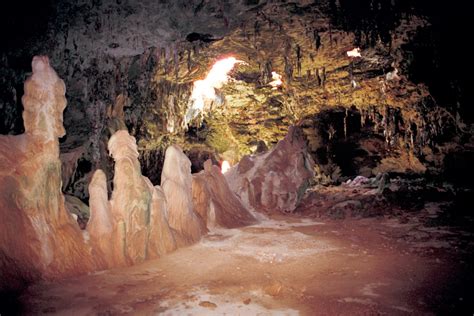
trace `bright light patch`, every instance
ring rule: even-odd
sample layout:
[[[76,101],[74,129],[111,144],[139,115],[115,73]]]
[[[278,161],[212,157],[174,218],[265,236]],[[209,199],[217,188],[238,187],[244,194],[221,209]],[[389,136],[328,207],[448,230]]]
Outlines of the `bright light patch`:
[[[216,98],[215,89],[220,88],[226,83],[228,82],[229,78],[228,74],[236,64],[244,62],[239,60],[234,57],[227,57],[229,58],[222,59],[216,62],[212,67],[205,79],[195,81],[190,100],[191,105],[186,115],[186,124],[203,111],[206,101],[215,100]]]
[[[221,165],[221,171],[223,174],[227,172],[230,168],[231,167],[228,161],[224,160]]]
[[[355,48],[351,50],[346,52],[348,57],[363,57],[361,56],[361,52],[360,48],[356,47],[358,48]]]
[[[272,78],[273,80],[268,84],[272,86],[272,90],[276,90],[282,84],[282,80],[280,79],[283,77],[274,71],[272,71]]]

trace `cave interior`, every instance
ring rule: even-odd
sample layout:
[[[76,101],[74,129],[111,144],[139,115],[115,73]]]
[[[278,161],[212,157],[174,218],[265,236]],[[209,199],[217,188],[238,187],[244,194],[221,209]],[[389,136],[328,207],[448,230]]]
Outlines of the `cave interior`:
[[[62,314],[67,315],[468,315],[474,314],[474,216],[472,210],[474,147],[474,116],[469,85],[473,72],[469,46],[470,12],[466,1],[435,2],[426,0],[57,0],[32,1],[21,0],[0,4],[0,315]]]

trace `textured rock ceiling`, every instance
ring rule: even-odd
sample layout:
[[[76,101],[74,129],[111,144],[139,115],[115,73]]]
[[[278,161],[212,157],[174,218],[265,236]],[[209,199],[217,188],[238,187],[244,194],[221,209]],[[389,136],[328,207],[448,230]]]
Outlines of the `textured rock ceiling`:
[[[446,12],[447,25],[440,22],[439,8],[431,9],[433,4],[405,1],[206,1],[99,0],[95,1],[51,1],[45,5],[26,6],[21,14],[21,4],[13,4],[12,16],[1,20],[8,46],[2,50],[1,93],[2,133],[18,133],[22,131],[21,108],[22,83],[32,55],[40,53],[49,55],[54,66],[66,83],[68,104],[64,117],[67,134],[61,143],[64,190],[84,200],[88,194],[86,188],[93,170],[100,167],[111,174],[112,168],[105,144],[114,130],[126,128],[137,138],[143,172],[158,184],[164,150],[170,143],[179,143],[191,158],[194,170],[202,169],[202,161],[209,157],[215,160],[225,159],[235,162],[245,155],[274,144],[286,134],[289,125],[298,123],[303,126],[316,162],[325,176],[335,175],[374,174],[381,171],[418,172],[443,170],[446,155],[466,150],[469,145],[469,123],[471,119],[465,103],[466,90],[462,71],[454,67],[459,65],[442,44],[446,37],[458,39],[458,32],[449,33],[460,25],[456,18],[462,7],[451,6]],[[202,79],[216,59],[231,55],[247,63],[233,70],[231,82],[217,92],[220,98],[202,120],[194,121],[187,130],[183,124],[193,81]],[[282,89],[272,90],[269,84],[272,70],[284,75]],[[351,59],[345,53],[357,46],[361,46],[362,58]],[[458,42],[450,40],[459,57],[467,55]]]

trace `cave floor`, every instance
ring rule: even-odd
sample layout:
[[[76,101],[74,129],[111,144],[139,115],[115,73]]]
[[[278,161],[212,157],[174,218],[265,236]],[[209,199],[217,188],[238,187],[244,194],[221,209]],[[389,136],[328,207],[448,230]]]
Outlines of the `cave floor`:
[[[421,224],[418,214],[406,218],[386,217],[332,221],[298,217],[282,217],[269,219],[254,226],[231,230],[219,229],[213,231],[198,244],[178,250],[162,258],[131,267],[99,272],[65,280],[32,285],[23,297],[27,314],[91,315],[146,314],[181,315],[358,315],[452,314],[473,309],[473,274],[468,257],[472,248],[471,233],[446,227],[427,227]]]

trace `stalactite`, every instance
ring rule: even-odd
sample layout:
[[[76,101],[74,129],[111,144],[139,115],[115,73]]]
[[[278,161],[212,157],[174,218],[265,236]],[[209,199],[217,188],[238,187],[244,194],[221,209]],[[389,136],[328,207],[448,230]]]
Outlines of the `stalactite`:
[[[360,113],[360,119],[361,127],[365,127],[367,116],[366,118],[367,113],[366,113],[367,111],[365,109],[361,108],[360,110],[358,109]]]
[[[348,110],[346,107],[345,111],[344,120],[343,118],[344,134],[344,138],[347,139],[347,131],[348,115]]]
[[[316,83],[317,81],[317,85],[319,88],[322,84],[322,80],[320,74],[319,68],[315,68],[315,71],[314,69],[315,76],[317,80]]]
[[[265,66],[263,70],[263,83],[266,84],[271,81],[272,77],[272,63],[269,59],[267,62],[266,60]]]
[[[285,65],[285,69],[286,81],[289,83],[291,83],[293,76],[293,66],[291,63],[291,62],[287,56],[285,56],[284,59]]]
[[[321,46],[321,36],[320,36],[318,31],[315,28],[314,32],[313,36],[314,36],[315,49],[318,51]]]
[[[175,75],[175,79],[176,81],[178,80],[179,72],[179,48],[177,43],[176,42],[173,46],[173,62]]]
[[[302,66],[301,64],[302,54],[300,45],[297,45],[296,47],[296,51],[297,67],[298,77],[301,77]]]
[[[258,20],[257,19],[254,23],[254,41],[255,43],[257,38],[260,34],[260,25]]]
[[[333,45],[332,44],[333,39],[332,34],[332,29],[333,28],[329,27],[329,39],[330,47],[332,48]]]
[[[187,49],[187,68],[188,72],[191,71],[192,62],[191,57],[191,49]]]

